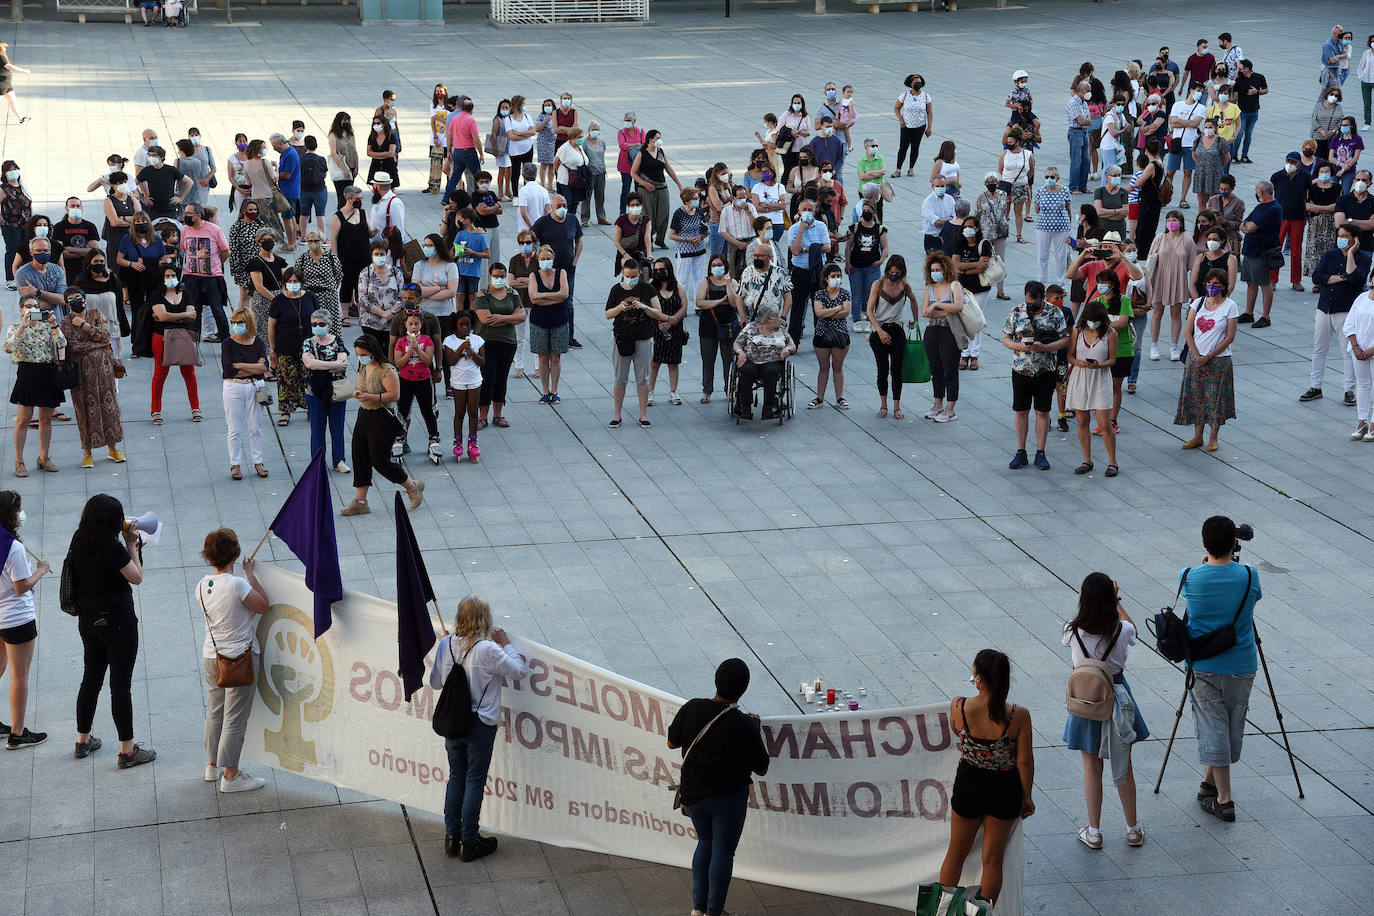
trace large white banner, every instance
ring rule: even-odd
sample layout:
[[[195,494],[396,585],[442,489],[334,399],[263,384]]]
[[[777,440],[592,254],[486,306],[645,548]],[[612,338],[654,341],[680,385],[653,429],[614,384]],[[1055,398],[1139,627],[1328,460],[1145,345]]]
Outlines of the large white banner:
[[[910,909],[920,883],[936,880],[948,841],[949,799],[959,756],[944,704],[932,706],[765,718],[762,726],[772,765],[752,786],[748,818],[734,867],[739,878]],[[481,817],[484,828],[565,846],[689,868],[696,837],[689,818],[672,808],[670,784],[677,781],[682,753],[666,748],[666,730],[684,700],[530,641],[515,641],[532,669],[528,678],[504,687],[502,717]],[[312,639],[311,596],[301,576],[263,564],[257,572],[274,606],[258,626],[263,658],[243,755],[258,762],[442,814],[448,765],[443,742],[429,724],[438,693],[426,685],[406,703],[398,674],[396,605],[352,591],[334,606],[333,625],[318,642]],[[1007,851],[1004,889],[997,913],[1021,914],[1022,832],[1018,824]],[[962,884],[976,884],[982,863],[977,845],[967,860]]]

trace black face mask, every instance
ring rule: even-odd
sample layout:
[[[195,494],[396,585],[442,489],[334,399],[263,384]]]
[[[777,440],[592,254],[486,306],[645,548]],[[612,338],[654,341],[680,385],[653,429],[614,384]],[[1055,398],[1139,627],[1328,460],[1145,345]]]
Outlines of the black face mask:
[[[105,263],[101,262],[102,263],[93,263],[91,266],[91,273],[97,275],[104,274],[107,268]]]
[[[754,267],[758,270],[766,270],[768,266],[768,262],[767,259],[761,259],[757,258],[753,260]]]
[[[372,195],[372,202],[375,204],[379,202],[382,198],[382,194],[378,192],[374,191]]]
[[[1037,314],[1042,310],[1044,304],[1043,301],[1035,302],[1027,301],[1026,306],[1027,312],[1032,315]]]
[[[898,283],[902,282],[902,277],[898,275],[887,274],[886,277],[887,280],[892,283]]]
[[[669,277],[669,271],[664,269],[654,270],[653,275],[656,281],[663,283],[668,281]]]
[[[67,306],[72,313],[81,314],[85,309],[85,299],[72,299],[67,302]]]
[[[275,238],[267,237],[260,244],[261,249],[268,252],[273,250],[275,243]]]

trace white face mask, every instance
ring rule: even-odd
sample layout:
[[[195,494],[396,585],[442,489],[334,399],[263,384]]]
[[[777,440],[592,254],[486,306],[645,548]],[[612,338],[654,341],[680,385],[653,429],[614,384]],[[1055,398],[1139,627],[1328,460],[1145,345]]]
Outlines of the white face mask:
[[[26,521],[27,516],[25,510],[21,509],[17,516],[17,524],[22,527]]]
[[[148,160],[150,166],[155,168],[161,166],[163,161],[161,157],[150,156]]]
[[[1297,165],[1290,162],[1285,164],[1285,171],[1289,174],[1294,174],[1297,170]]]
[[[1086,321],[1086,327],[1093,330],[1098,330],[1100,326],[1100,322],[1094,321]]]
[[[642,212],[642,207],[638,206],[627,206],[626,210],[627,214],[632,215],[639,216]]]
[[[827,280],[829,288],[836,289],[840,287],[842,279],[837,277],[832,277]]]
[[[1353,183],[1353,190],[1358,193],[1364,193],[1369,187],[1368,183],[1362,180],[1358,180]]]
[[[1214,239],[1206,241],[1207,248],[1213,252],[1217,251],[1222,247],[1222,243]]]
[[[1333,105],[1337,103],[1337,96],[1333,94],[1329,94],[1326,98],[1327,103]]]

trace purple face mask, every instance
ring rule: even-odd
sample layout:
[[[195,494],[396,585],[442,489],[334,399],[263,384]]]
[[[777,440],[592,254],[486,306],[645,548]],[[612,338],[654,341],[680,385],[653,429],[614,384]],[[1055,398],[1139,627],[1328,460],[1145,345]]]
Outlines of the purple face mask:
[[[237,143],[236,146],[239,152],[245,152],[247,148],[248,144],[246,143]]]
[[[1205,289],[1208,295],[1214,297],[1218,295],[1222,290],[1221,286],[1214,284],[1206,284]]]
[[[773,172],[764,170],[761,174],[762,181],[765,183],[771,182],[773,178]]]

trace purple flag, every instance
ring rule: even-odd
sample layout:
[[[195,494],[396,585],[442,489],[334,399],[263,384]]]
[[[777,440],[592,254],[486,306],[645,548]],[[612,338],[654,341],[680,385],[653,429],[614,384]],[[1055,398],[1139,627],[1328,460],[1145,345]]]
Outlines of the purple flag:
[[[333,508],[323,450],[316,452],[305,472],[287,498],[270,527],[271,531],[286,544],[305,567],[305,584],[313,592],[315,637],[319,638],[332,624],[332,603],[343,598],[343,592],[333,517]]]
[[[395,494],[398,629],[399,669],[406,701],[423,685],[425,655],[437,642],[427,603],[435,597],[401,492]]]

